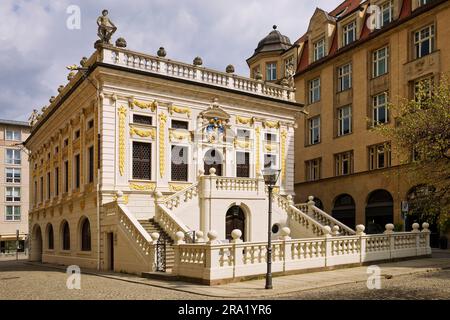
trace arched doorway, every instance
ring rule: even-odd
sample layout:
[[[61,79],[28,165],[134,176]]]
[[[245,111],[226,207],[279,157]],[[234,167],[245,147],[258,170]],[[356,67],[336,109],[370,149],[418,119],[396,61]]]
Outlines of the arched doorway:
[[[41,262],[42,260],[42,244],[43,246],[42,240],[42,236],[41,229],[39,225],[35,225],[32,232],[31,246],[30,251],[30,261],[36,261]]]
[[[232,240],[232,238],[231,234],[233,230],[238,229],[242,231],[242,236],[241,238],[244,242],[245,240],[246,220],[244,212],[240,206],[233,206],[227,211],[226,216],[226,239],[228,240]]]
[[[342,194],[335,199],[332,212],[332,216],[350,228],[355,230],[355,218],[356,214],[355,205],[354,199],[350,195],[346,194]]]
[[[215,149],[212,149],[206,152],[204,159],[204,170],[206,175],[209,175],[209,171],[212,167],[216,169],[216,175],[218,176],[222,176],[223,160],[223,158],[220,152]]]
[[[368,234],[377,234],[385,232],[385,225],[394,222],[393,215],[393,199],[391,195],[388,191],[384,190],[377,190],[370,193],[368,197],[365,213],[366,217],[366,229]]]

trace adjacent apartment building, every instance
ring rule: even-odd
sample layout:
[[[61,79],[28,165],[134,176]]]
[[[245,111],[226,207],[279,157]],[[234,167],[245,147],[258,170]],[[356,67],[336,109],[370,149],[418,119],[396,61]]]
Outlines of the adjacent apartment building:
[[[401,177],[398,170],[403,160],[408,159],[411,154],[399,154],[385,138],[373,132],[372,128],[380,124],[393,124],[393,118],[387,103],[397,104],[402,98],[414,99],[417,84],[423,81],[438,81],[442,74],[450,72],[450,28],[448,24],[450,17],[450,1],[402,0],[384,0],[372,1],[346,0],[330,13],[318,8],[311,18],[308,29],[295,43],[289,46],[285,36],[274,30],[260,44],[255,54],[248,61],[252,76],[280,83],[287,74],[288,65],[293,62],[296,67],[295,81],[297,101],[304,102],[308,116],[298,120],[295,143],[295,189],[297,202],[305,202],[309,195],[313,195],[317,205],[352,228],[358,224],[365,224],[368,233],[382,232],[386,223],[402,224],[401,203],[421,191],[419,187],[411,184]],[[406,228],[410,227],[412,221],[406,221]]]
[[[28,198],[29,192],[28,174],[29,170],[27,153],[22,145],[23,141],[28,138],[30,131],[29,125],[25,122],[6,120],[0,120],[0,214],[0,254],[16,252],[17,230],[19,231],[19,251],[23,251],[25,247],[25,241],[28,235],[28,216],[29,202]]]

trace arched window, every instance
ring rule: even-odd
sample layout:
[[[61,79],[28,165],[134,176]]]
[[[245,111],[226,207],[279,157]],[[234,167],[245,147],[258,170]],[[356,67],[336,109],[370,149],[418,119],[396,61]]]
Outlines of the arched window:
[[[366,215],[366,232],[369,234],[383,233],[385,230],[385,225],[394,222],[393,215],[393,199],[391,195],[388,191],[379,189],[381,190],[376,190],[370,193],[368,197],[366,209],[365,211]]]
[[[216,175],[218,176],[222,176],[222,172],[223,158],[220,152],[215,149],[211,149],[205,154],[204,161],[204,170],[206,175],[209,175],[209,171],[212,167],[216,169]]]
[[[47,228],[47,247],[49,250],[53,250],[54,248],[54,235],[53,228],[51,224],[49,224]]]
[[[62,239],[62,250],[70,250],[70,232],[69,225],[67,221],[64,221],[62,225],[62,235],[61,233]]]
[[[84,251],[91,251],[91,238],[90,223],[88,219],[86,218],[85,218],[82,223],[81,228],[81,250]]]
[[[354,199],[349,194],[343,194],[338,196],[335,200],[332,212],[332,216],[344,224],[353,229],[355,229],[355,218],[356,214],[355,205]]]
[[[246,232],[245,223],[245,214],[241,207],[239,206],[233,206],[227,211],[226,216],[226,237],[228,240],[232,240],[232,238],[231,234],[233,230],[238,229],[242,231],[242,235],[241,239],[245,242],[245,230]]]

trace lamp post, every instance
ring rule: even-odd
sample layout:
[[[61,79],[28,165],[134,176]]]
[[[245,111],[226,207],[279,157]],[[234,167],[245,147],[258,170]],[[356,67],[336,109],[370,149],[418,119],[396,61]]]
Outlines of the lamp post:
[[[269,199],[268,210],[268,236],[267,259],[267,265],[266,282],[265,289],[273,289],[272,282],[272,274],[271,270],[272,258],[272,245],[271,238],[272,232],[271,228],[272,222],[272,197],[273,189],[277,182],[280,174],[281,170],[273,169],[266,169],[262,171],[265,183],[268,188]]]

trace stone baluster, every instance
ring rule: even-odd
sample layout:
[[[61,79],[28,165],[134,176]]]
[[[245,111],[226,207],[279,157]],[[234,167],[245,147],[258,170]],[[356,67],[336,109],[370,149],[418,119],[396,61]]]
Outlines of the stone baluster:
[[[160,234],[156,232],[152,233],[150,235],[152,239],[152,244],[157,244],[158,241],[160,237]]]
[[[231,232],[232,239],[231,242],[233,245],[233,251],[232,249],[233,255],[233,266],[234,270],[238,267],[236,266],[242,265],[244,262],[244,257],[243,250],[239,247],[237,247],[237,245],[243,243],[242,238],[241,240],[242,235],[242,231],[238,229],[236,229]]]
[[[308,198],[308,202],[307,204],[308,208],[308,212],[307,214],[312,217],[314,216],[314,212],[313,207],[315,205],[314,198],[313,196],[309,196]]]
[[[328,258],[332,257],[332,239],[331,231],[332,233],[331,227],[327,226],[326,225],[323,229],[324,236],[325,240],[325,266],[328,266]]]
[[[335,236],[339,236],[340,234],[339,229],[340,231],[340,227],[338,225],[334,225],[332,229],[332,235]]]
[[[395,250],[395,239],[393,235],[395,226],[392,224],[386,224],[385,227],[386,230],[384,232],[388,237],[389,245],[390,257],[391,259],[393,255],[393,251]]]
[[[420,232],[425,233],[426,237],[425,236],[426,248],[426,252],[427,254],[431,254],[430,240],[430,236],[431,232],[429,229],[429,224],[425,222],[422,225],[423,230]]]
[[[203,243],[205,242],[204,235],[203,231],[197,231],[196,234],[196,241],[194,242],[199,243]]]

